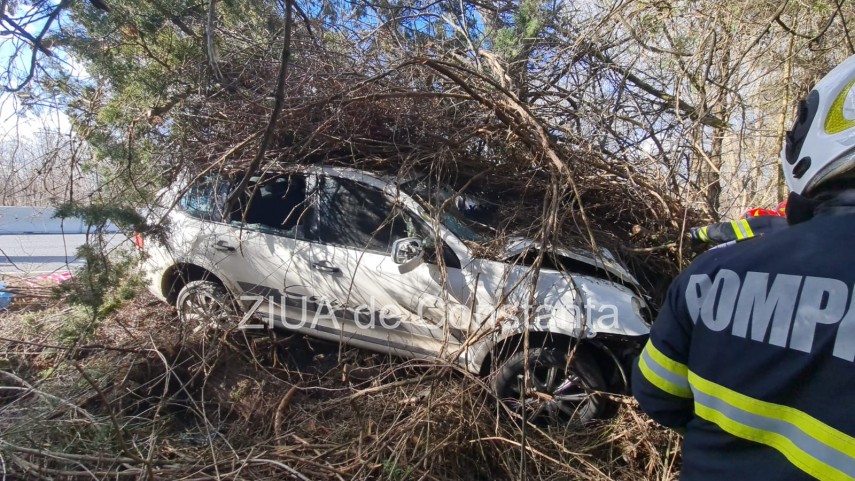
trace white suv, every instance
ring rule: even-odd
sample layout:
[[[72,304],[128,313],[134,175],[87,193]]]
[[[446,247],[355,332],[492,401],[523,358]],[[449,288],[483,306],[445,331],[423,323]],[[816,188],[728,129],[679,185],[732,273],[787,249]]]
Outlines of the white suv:
[[[238,305],[244,315],[305,334],[397,356],[441,358],[455,362],[474,373],[490,375],[498,395],[514,410],[526,410],[528,417],[543,421],[588,420],[603,412],[604,402],[598,391],[626,392],[627,366],[649,332],[645,303],[637,294],[637,282],[606,250],[596,255],[584,250],[550,249],[542,255],[539,273],[530,266],[538,255],[538,244],[522,238],[496,240],[496,232],[477,220],[484,210],[478,199],[419,179],[404,181],[346,168],[312,167],[253,178],[246,193],[226,207],[232,184],[219,176],[208,176],[165,196],[177,207],[168,213],[170,232],[165,245],[148,240],[146,270],[153,294],[176,306],[183,322],[206,323],[232,313],[229,306]],[[522,376],[527,360],[531,376]],[[526,330],[530,349],[523,350]]]

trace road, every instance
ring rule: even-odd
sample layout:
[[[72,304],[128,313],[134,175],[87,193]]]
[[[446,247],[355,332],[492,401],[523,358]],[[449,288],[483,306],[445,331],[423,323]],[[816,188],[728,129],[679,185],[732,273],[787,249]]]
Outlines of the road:
[[[20,235],[0,235],[0,273],[9,275],[24,276],[35,274],[44,274],[58,272],[66,272],[82,265],[82,260],[75,257],[77,248],[83,244],[86,238],[85,234],[24,234]],[[108,234],[110,238],[109,247],[113,248],[122,245],[130,245],[128,239],[121,234]]]

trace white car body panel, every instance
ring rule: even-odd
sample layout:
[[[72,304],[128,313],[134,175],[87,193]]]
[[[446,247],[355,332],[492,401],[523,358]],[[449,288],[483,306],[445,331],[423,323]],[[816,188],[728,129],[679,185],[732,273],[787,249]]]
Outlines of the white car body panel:
[[[389,255],[267,233],[245,226],[196,219],[177,209],[169,214],[173,230],[167,246],[149,243],[146,273],[152,293],[165,299],[163,276],[176,263],[197,265],[217,276],[234,295],[266,298],[257,313],[274,324],[318,337],[406,357],[443,357],[456,360],[476,373],[496,342],[529,329],[565,335],[579,339],[591,338],[605,333],[636,338],[650,333],[641,311],[645,303],[630,289],[618,283],[589,276],[541,268],[536,277],[531,267],[473,257],[467,246],[443,225],[436,225],[417,201],[399,190],[393,179],[382,179],[360,171],[338,168],[307,168],[301,173],[347,178],[380,190],[410,213],[429,222],[438,235],[460,260],[460,268],[447,267],[444,280],[440,266],[426,262],[403,274]],[[627,284],[637,286],[636,279],[607,252],[596,257],[584,252],[556,250],[559,254],[599,267]],[[531,240],[513,239],[503,257],[508,258],[535,246]],[[595,316],[609,306],[617,311],[616,318],[605,323]],[[531,306],[535,321],[525,322],[525,306]],[[364,317],[352,310],[363,305],[368,307]],[[339,312],[334,316],[327,307]]]

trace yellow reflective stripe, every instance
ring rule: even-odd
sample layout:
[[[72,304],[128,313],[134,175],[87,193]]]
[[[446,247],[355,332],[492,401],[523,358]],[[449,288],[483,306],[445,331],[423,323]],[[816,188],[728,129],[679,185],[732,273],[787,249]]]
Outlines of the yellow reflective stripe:
[[[679,376],[684,377],[689,376],[689,368],[685,364],[676,361],[667,356],[654,346],[652,340],[648,339],[646,344],[643,349],[647,351],[656,363],[668,370]]]
[[[641,356],[639,359],[639,368],[644,377],[652,384],[663,391],[678,397],[687,398],[692,399],[692,394],[689,388],[672,383],[653,371],[647,363],[645,357]]]
[[[731,228],[732,228],[737,239],[738,240],[742,240],[744,237],[737,221],[731,221]]]
[[[848,435],[836,429],[801,411],[794,408],[755,399],[705,379],[690,371],[688,375],[690,385],[695,389],[711,396],[722,400],[738,408],[750,413],[783,421],[792,424],[815,439],[855,459],[855,438]]]
[[[826,464],[801,450],[788,438],[780,434],[755,428],[735,421],[718,411],[696,403],[694,408],[696,415],[715,424],[725,431],[735,436],[772,447],[780,452],[793,464],[803,471],[819,479],[833,481],[843,481],[853,479],[844,473]]]
[[[703,226],[698,232],[699,238],[704,242],[709,242],[710,240],[709,236],[708,235],[708,226]]]
[[[676,396],[686,398],[691,398],[692,396],[687,379],[688,369],[686,365],[673,360],[669,358],[656,348],[651,339],[649,339],[639,359],[639,368],[647,380],[662,390]],[[648,359],[656,365],[654,366],[648,365]]]
[[[851,120],[846,118],[843,113],[843,107],[849,92],[855,85],[855,80],[852,80],[845,88],[841,90],[839,94],[829,109],[824,127],[827,133],[832,135],[843,131],[855,126],[855,120]]]
[[[746,234],[746,237],[749,238],[754,237],[754,234],[752,230],[748,221],[744,219],[740,221],[742,225]]]

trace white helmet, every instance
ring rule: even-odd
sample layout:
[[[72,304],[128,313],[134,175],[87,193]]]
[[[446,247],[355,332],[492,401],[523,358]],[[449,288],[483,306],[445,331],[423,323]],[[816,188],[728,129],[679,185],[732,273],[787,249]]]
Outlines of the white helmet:
[[[801,101],[796,119],[792,129],[787,133],[786,141],[781,153],[783,171],[791,191],[805,195],[822,182],[846,172],[855,167],[855,56],[852,56],[835,68],[817,83],[806,99]]]

